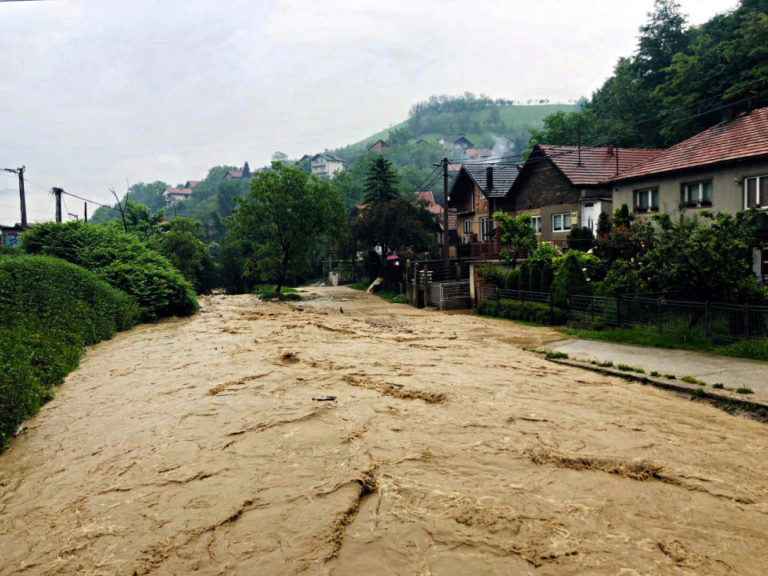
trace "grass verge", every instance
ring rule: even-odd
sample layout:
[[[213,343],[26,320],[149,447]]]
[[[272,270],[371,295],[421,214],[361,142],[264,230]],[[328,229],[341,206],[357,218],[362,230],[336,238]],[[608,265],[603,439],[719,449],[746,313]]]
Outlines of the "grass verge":
[[[768,342],[759,340],[742,341],[737,343],[725,346],[715,345],[711,340],[701,337],[692,337],[682,338],[677,334],[659,334],[654,330],[647,330],[642,328],[626,329],[614,329],[595,331],[571,328],[556,328],[559,332],[576,338],[646,346],[671,349],[677,349],[712,353],[720,355],[742,358],[768,361]]]

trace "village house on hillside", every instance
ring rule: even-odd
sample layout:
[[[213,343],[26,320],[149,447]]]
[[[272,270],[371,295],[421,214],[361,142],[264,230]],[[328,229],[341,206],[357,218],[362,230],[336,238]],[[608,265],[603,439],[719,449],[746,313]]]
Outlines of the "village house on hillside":
[[[456,212],[456,229],[460,245],[487,242],[494,238],[495,230],[492,217],[494,212],[499,211],[509,212],[514,207],[510,203],[508,195],[519,173],[518,166],[510,164],[491,164],[487,165],[466,165],[462,166],[449,192],[448,207]]]
[[[183,202],[190,198],[193,189],[200,181],[188,180],[184,186],[180,188],[173,187],[169,187],[164,190],[163,195],[167,203],[174,202]]]
[[[345,166],[344,161],[329,154],[325,153],[321,153],[311,157],[311,173],[325,179],[332,178],[335,174],[345,171]]]
[[[390,147],[389,143],[381,139],[378,139],[378,140],[368,147],[368,151],[381,151],[385,148],[386,148]]]
[[[657,155],[661,151],[653,149],[632,149],[613,147],[591,147],[538,145],[534,148],[513,185],[510,194],[510,211],[517,214],[526,213],[532,216],[532,223],[541,240],[564,244],[569,232],[576,227],[588,227],[596,234],[599,213],[612,214],[613,208],[612,189],[607,180]]]
[[[626,204],[640,215],[661,211],[669,213],[682,212],[691,215],[701,208],[733,214],[757,205],[768,207],[768,108],[761,108],[741,117],[723,122],[655,155],[650,159],[622,172],[610,181],[615,205]]]

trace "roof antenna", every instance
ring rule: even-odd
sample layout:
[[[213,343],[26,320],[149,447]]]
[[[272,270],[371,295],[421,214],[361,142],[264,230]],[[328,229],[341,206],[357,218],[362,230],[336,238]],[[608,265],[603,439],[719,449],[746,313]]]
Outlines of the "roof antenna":
[[[582,165],[581,160],[581,119],[579,119],[578,130],[578,161],[577,166],[581,166]]]

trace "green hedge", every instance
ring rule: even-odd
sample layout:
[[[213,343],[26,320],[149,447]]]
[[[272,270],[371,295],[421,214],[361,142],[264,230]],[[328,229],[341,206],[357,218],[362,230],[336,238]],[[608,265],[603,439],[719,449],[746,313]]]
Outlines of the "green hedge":
[[[22,249],[28,253],[55,256],[93,271],[114,287],[136,297],[139,305],[142,320],[147,321],[168,316],[183,316],[193,314],[198,308],[197,300],[192,287],[167,259],[142,244],[137,238],[109,225],[95,225],[73,220],[64,224],[50,223],[42,224],[24,233],[22,237]]]
[[[503,317],[515,320],[522,320],[547,325],[561,325],[566,323],[568,318],[568,311],[554,306],[551,311],[549,306],[544,304],[529,302],[523,302],[503,299],[498,302],[492,299],[487,299],[480,302],[477,307],[477,313],[483,315]]]
[[[61,382],[66,375],[77,366],[84,346],[111,338],[116,331],[125,329],[135,324],[139,316],[139,308],[134,298],[114,288],[94,274],[80,267],[57,258],[17,254],[12,256],[0,255],[0,369],[0,446],[4,445],[21,421],[34,414],[50,394],[51,386]]]

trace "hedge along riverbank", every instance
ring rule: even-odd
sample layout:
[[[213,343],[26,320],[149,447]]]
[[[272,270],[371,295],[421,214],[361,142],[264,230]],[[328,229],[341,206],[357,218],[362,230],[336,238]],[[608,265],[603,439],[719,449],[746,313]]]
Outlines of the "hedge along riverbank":
[[[136,324],[139,318],[139,307],[135,298],[111,286],[92,272],[57,258],[19,254],[15,255],[0,255],[0,450],[4,447],[22,421],[36,413],[41,405],[52,396],[52,386],[60,383],[67,374],[77,367],[85,346],[110,338],[119,330],[124,330]]]
[[[551,307],[548,305],[530,302],[522,302],[502,299],[498,301],[488,298],[480,302],[477,307],[477,313],[483,315],[501,317],[516,320],[520,320],[538,323],[544,325],[561,325],[566,323],[568,318],[567,310],[557,307]]]
[[[22,250],[27,253],[58,257],[92,271],[113,286],[135,297],[138,302],[142,321],[149,321],[168,316],[184,316],[194,314],[198,308],[197,298],[191,285],[169,261],[158,253],[148,248],[135,237],[109,225],[95,225],[77,221],[62,223],[45,223],[25,232],[22,237]]]

